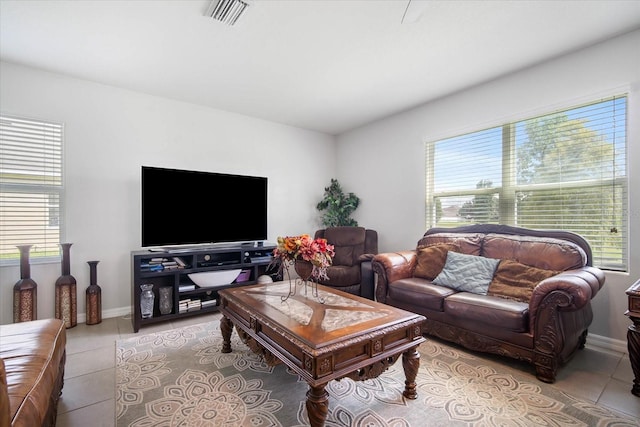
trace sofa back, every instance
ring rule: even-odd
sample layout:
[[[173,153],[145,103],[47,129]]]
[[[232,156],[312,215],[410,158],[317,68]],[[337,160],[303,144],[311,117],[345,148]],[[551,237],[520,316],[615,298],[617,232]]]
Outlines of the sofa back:
[[[494,234],[487,234],[483,240],[482,255],[486,257],[504,259],[508,259],[534,267],[546,270],[562,271],[581,268],[585,266],[587,261],[585,251],[576,244],[561,239],[527,236],[517,236]]]
[[[574,233],[554,230],[535,230],[503,225],[482,224],[472,226],[453,228],[433,228],[427,231],[417,244],[417,249],[439,243],[453,243],[460,247],[460,253],[483,256],[498,259],[507,259],[538,268],[548,270],[562,271],[580,268],[591,264],[591,249],[587,242],[580,236]]]
[[[324,236],[330,244],[334,245],[335,255],[333,261],[335,265],[353,266],[358,264],[358,259],[360,255],[364,254],[365,246],[365,239],[366,233],[365,228],[361,227],[330,227],[324,230]]]
[[[369,253],[378,254],[378,239],[376,231],[356,226],[338,226],[317,230],[313,238],[325,238],[329,244],[334,245],[335,255],[333,259],[333,265],[352,266],[360,266],[359,259],[361,255]]]

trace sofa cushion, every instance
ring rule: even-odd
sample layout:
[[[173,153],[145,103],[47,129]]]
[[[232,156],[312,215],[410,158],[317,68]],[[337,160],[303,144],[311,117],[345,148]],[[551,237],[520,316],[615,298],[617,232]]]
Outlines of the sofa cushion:
[[[498,234],[486,234],[482,248],[482,255],[491,258],[508,259],[537,268],[548,270],[562,271],[581,268],[586,265],[587,258],[583,249],[573,242],[552,238]]]
[[[496,268],[501,260],[471,255],[457,253],[450,250],[447,254],[446,262],[441,272],[433,281],[434,284],[448,287],[460,291],[470,292],[477,294],[486,295],[489,285],[493,278]]]
[[[437,243],[417,250],[417,264],[413,276],[430,280],[433,280],[442,270],[446,261],[448,251],[454,251],[459,252],[460,249],[458,245],[450,243]]]
[[[358,285],[361,283],[360,265],[347,266],[343,265],[333,265],[327,268],[327,272],[328,280],[319,280],[319,284],[329,284],[334,287]]]
[[[559,271],[547,270],[541,269],[510,260],[501,260],[498,266],[486,294],[528,303],[530,301],[533,290],[538,283],[545,279],[559,274]]]
[[[485,325],[491,328],[498,328],[510,330],[514,332],[525,332],[528,330],[529,316],[529,309],[528,304],[496,297],[481,295],[477,295],[465,292],[460,292],[446,298],[444,302],[444,308],[447,313],[454,314],[456,318],[460,318],[478,325],[475,330],[483,329],[481,325]]]
[[[443,311],[444,307],[443,303],[444,299],[457,292],[449,288],[432,284],[431,282],[420,278],[408,278],[395,281],[389,284],[388,295],[390,299],[403,303],[417,306],[434,311]]]
[[[481,255],[482,242],[485,235],[477,233],[448,233],[437,233],[423,236],[419,241],[417,245],[417,249],[420,249],[424,247],[439,243],[451,243],[456,245],[460,248],[459,252],[461,253],[473,255]]]
[[[333,264],[338,265],[352,266],[354,263],[354,247],[350,246],[341,246],[339,247],[335,247],[334,250]]]
[[[364,254],[366,231],[364,227],[330,227],[325,230],[324,235],[329,244],[334,245],[335,254],[333,258],[333,264],[350,266],[358,264],[358,258]]]

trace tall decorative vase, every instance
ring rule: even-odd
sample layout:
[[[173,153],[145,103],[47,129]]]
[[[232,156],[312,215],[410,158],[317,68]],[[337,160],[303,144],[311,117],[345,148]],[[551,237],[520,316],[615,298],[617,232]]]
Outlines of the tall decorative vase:
[[[153,313],[155,296],[153,290],[153,284],[140,284],[141,290],[140,300],[141,316],[144,320],[145,319],[153,317]]]
[[[76,279],[70,273],[70,251],[71,243],[61,243],[62,252],[61,269],[61,276],[55,281],[55,317],[62,320],[66,328],[71,328],[77,326],[77,296],[76,292],[77,284]]]
[[[90,284],[86,290],[86,325],[93,325],[101,323],[102,319],[101,306],[101,289],[97,282],[97,265],[100,261],[87,261],[90,269]]]
[[[14,323],[29,321],[37,319],[37,284],[30,276],[30,272],[29,255],[32,245],[17,245],[20,252],[20,275],[21,279],[14,285],[14,294],[13,305]]]

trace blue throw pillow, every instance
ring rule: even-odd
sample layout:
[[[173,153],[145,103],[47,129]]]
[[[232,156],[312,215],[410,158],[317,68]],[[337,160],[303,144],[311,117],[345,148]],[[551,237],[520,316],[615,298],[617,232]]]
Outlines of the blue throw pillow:
[[[486,257],[470,255],[449,251],[447,257],[445,264],[441,272],[434,278],[433,283],[460,291],[463,291],[477,294],[486,295],[488,289],[500,260]]]

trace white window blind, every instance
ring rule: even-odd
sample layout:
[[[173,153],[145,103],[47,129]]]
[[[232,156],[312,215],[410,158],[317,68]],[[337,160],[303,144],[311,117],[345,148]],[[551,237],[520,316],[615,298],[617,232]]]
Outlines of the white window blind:
[[[537,229],[560,229],[576,232],[585,238],[592,248],[594,264],[604,269],[626,271],[628,256],[627,227],[628,229],[626,154],[626,96],[617,96],[586,105],[431,143],[426,144],[427,178],[427,226],[451,227],[479,223],[499,223]]]
[[[15,245],[32,244],[30,258],[53,256],[59,255],[60,230],[63,194],[62,155],[63,128],[61,124],[1,115],[0,120],[0,259],[4,261],[18,259],[20,255]]]

